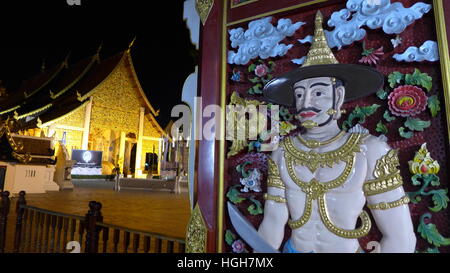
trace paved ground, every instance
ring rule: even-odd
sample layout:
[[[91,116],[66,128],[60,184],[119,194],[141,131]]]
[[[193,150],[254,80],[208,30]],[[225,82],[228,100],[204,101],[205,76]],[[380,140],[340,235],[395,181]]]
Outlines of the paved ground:
[[[94,200],[103,203],[102,211],[104,218],[104,222],[107,223],[145,231],[163,234],[172,237],[184,238],[187,224],[190,216],[189,199],[187,192],[183,190],[181,194],[176,194],[168,192],[153,192],[147,191],[125,190],[118,192],[108,189],[104,189],[81,187],[77,187],[72,191],[51,192],[44,194],[28,194],[26,197],[28,205],[55,211],[83,216],[87,213],[89,201]],[[13,210],[14,202],[12,205],[11,214],[9,218],[11,225],[14,220],[11,216],[15,216]]]

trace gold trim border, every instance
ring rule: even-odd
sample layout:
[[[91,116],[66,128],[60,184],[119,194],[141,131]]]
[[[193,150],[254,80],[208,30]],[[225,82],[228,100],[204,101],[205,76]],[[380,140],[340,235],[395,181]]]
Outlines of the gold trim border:
[[[233,0],[230,0],[230,3],[231,9],[236,8],[247,5],[248,4],[250,4],[258,1],[260,0],[251,0],[237,4],[235,4],[234,5]]]
[[[272,11],[253,16],[245,18],[235,21],[228,23],[225,22],[227,27],[245,22],[256,19],[272,15],[283,12],[288,11],[299,8],[315,4],[330,1],[328,0],[315,0],[303,3]]]
[[[444,9],[443,0],[433,0],[434,15],[435,19],[436,29],[438,44],[440,58],[442,81],[444,93],[445,107],[445,112],[447,123],[448,140],[450,144],[450,78],[450,59],[448,41],[446,29]]]
[[[227,14],[228,6],[228,1],[224,1],[223,11],[222,26],[222,32],[221,73],[221,91],[220,95],[221,113],[220,120],[219,161],[219,176],[218,199],[217,229],[217,253],[222,253],[223,251],[224,231],[223,233],[224,221],[224,196],[225,153],[225,117],[226,113],[225,109],[226,101],[226,87],[227,79],[226,75],[227,61],[227,25],[226,25],[228,13]]]

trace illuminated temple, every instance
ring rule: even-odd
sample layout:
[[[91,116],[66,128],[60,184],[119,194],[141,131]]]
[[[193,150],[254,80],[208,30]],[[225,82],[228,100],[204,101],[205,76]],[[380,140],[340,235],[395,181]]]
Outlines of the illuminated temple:
[[[119,166],[124,176],[145,177],[149,174],[159,174],[161,167],[159,163],[164,139],[167,135],[155,119],[158,114],[150,103],[141,87],[134,68],[129,48],[109,58],[100,59],[100,47],[96,54],[71,64],[68,57],[55,66],[48,69],[43,68],[39,74],[23,82],[18,89],[0,102],[0,113],[2,120],[15,120],[17,131],[8,135],[25,143],[34,140],[50,139],[52,143],[45,153],[37,151],[31,158],[59,157],[55,162],[57,169],[54,175],[67,176],[58,172],[58,165],[71,160],[73,150],[82,150],[101,151],[101,175],[113,174],[114,167]],[[54,150],[53,154],[48,154],[48,149]],[[49,164],[47,161],[40,164]]]

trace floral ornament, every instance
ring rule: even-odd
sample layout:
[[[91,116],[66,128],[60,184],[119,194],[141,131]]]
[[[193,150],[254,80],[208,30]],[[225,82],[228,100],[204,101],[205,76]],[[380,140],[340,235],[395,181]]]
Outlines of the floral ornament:
[[[248,177],[242,178],[240,178],[240,182],[244,187],[245,188],[241,189],[241,192],[247,192],[252,191],[257,192],[261,192],[261,181],[260,183],[261,177],[261,173],[257,170],[259,169],[253,169],[253,170]]]
[[[417,151],[413,160],[408,162],[410,171],[413,175],[411,179],[413,185],[421,187],[417,192],[407,192],[408,196],[412,202],[416,204],[422,201],[422,196],[432,196],[434,207],[429,207],[429,210],[433,212],[438,212],[447,207],[450,200],[447,195],[449,189],[432,189],[432,187],[436,187],[440,185],[440,180],[437,174],[440,169],[439,163],[431,157],[430,153],[427,149],[426,143],[424,143],[418,151]],[[417,230],[421,237],[426,240],[430,244],[434,246],[433,250],[438,251],[437,247],[450,245],[450,239],[442,236],[435,225],[430,221],[432,217],[431,213],[427,212],[421,216],[419,225]],[[425,219],[429,220],[426,223]]]
[[[394,48],[398,47],[402,42],[402,38],[398,35],[394,38],[396,39],[391,39],[391,42]]]
[[[237,236],[230,230],[226,230],[225,235],[225,242],[231,247],[233,252],[236,253],[248,253],[248,251],[246,250],[244,242],[240,239],[237,239]]]
[[[267,65],[261,60],[257,60],[259,61],[248,66],[248,72],[251,73],[255,73],[253,74],[257,77],[249,77],[248,80],[252,83],[254,84],[251,88],[247,90],[248,93],[253,95],[256,94],[262,94],[262,89],[265,84],[270,81],[273,77],[270,73],[273,72],[274,69],[276,65],[273,61],[269,61]]]
[[[281,106],[279,112],[280,117],[285,121],[292,121],[293,117],[294,116],[290,113],[289,109],[283,106]]]
[[[290,133],[291,131],[296,129],[297,127],[297,126],[287,121],[282,121],[279,126],[280,130],[280,135],[283,136],[284,136]]]
[[[384,54],[383,50],[383,46],[375,50],[374,48],[366,49],[365,44],[365,42],[363,42],[363,50],[362,55],[363,57],[358,61],[361,63],[371,65],[376,65],[377,63]]]
[[[388,103],[389,109],[393,115],[403,117],[407,117],[414,116],[421,113],[426,109],[427,103],[427,97],[425,93],[422,89],[416,86],[408,85],[396,87],[389,95],[388,98]]]
[[[231,80],[237,82],[241,82],[242,80],[242,72],[235,68],[234,68],[232,72]]]
[[[242,240],[239,239],[239,240],[234,241],[231,246],[232,246],[232,249],[234,253],[242,253],[245,249],[245,245]]]
[[[427,150],[426,143],[424,143],[416,154],[413,160],[408,162],[410,171],[413,174],[436,174],[440,171],[440,166],[438,162],[432,158],[429,151]]]

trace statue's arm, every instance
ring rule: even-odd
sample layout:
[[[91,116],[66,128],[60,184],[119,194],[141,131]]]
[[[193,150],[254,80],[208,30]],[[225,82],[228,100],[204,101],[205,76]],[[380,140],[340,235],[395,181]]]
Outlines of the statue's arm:
[[[284,237],[284,232],[285,226],[288,220],[288,209],[286,204],[284,183],[281,179],[278,169],[279,160],[280,150],[275,150],[269,160],[268,189],[265,195],[264,216],[263,220],[258,230],[259,233],[273,248],[278,249],[280,246]]]
[[[411,253],[415,251],[416,239],[408,205],[409,201],[402,186],[402,178],[398,169],[399,162],[396,150],[392,150],[386,142],[372,136],[366,141],[367,147],[367,152],[368,172],[364,186],[364,190],[366,197],[368,206],[383,237],[380,243],[381,253]]]

